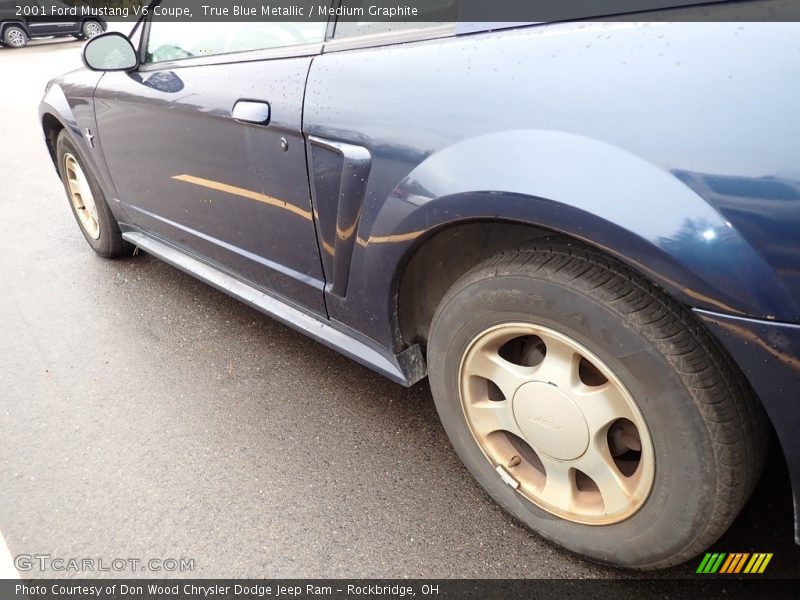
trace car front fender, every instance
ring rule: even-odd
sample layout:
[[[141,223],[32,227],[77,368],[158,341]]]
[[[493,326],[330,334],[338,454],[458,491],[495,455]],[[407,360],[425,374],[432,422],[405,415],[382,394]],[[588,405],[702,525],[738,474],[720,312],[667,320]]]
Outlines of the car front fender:
[[[79,70],[49,82],[39,108],[39,116],[45,139],[56,169],[55,140],[51,138],[54,127],[59,130],[63,128],[82,152],[104,193],[106,198],[110,200],[109,205],[118,220],[123,221],[126,217],[120,204],[103,155],[96,123],[93,98],[95,89],[103,74],[85,70]]]
[[[381,256],[379,262],[398,260],[417,243],[439,228],[464,219],[500,219],[527,223],[573,236],[608,251],[642,272],[687,305],[735,315],[782,320],[797,320],[800,310],[768,263],[721,214],[676,176],[624,150],[593,139],[565,132],[538,130],[508,130],[463,140],[428,157],[398,185],[376,216],[368,236],[361,232],[360,245],[379,254],[392,253],[395,257]]]
[[[61,86],[53,82],[49,82],[44,97],[39,106],[39,119],[42,124],[43,130],[48,147],[55,166],[55,148],[51,146],[48,136],[49,127],[45,124],[49,123],[52,124],[54,120],[58,123],[59,127],[68,130],[74,139],[79,140],[81,136],[80,130],[74,113],[67,99]]]

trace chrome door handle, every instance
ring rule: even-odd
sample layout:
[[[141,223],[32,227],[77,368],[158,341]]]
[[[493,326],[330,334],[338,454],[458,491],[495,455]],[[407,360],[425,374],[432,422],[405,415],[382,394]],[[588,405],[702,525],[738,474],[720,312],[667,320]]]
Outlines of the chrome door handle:
[[[232,112],[232,116],[234,120],[262,125],[267,125],[270,120],[270,106],[267,102],[244,100],[240,100],[235,103]]]

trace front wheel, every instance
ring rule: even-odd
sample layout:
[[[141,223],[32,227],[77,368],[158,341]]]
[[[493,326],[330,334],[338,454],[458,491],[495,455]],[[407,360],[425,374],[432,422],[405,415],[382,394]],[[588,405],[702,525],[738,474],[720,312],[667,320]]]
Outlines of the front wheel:
[[[90,39],[99,35],[103,32],[103,28],[99,22],[90,20],[83,23],[81,31],[82,37],[86,39]]]
[[[117,222],[110,209],[100,186],[81,150],[70,138],[64,129],[58,136],[56,147],[58,169],[74,216],[85,238],[94,251],[99,255],[110,258],[125,256],[132,253],[133,247],[123,239]]]
[[[574,552],[607,564],[645,569],[660,568],[682,563],[708,547],[724,532],[741,509],[758,479],[766,448],[767,421],[736,368],[689,312],[625,266],[591,249],[556,240],[490,259],[461,278],[441,301],[430,330],[428,356],[430,379],[436,406],[449,437],[466,467],[499,504],[532,530]]]

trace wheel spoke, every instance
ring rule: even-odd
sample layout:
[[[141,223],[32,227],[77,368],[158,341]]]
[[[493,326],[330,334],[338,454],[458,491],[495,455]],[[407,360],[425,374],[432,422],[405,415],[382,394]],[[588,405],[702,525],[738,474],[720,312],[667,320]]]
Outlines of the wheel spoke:
[[[77,175],[77,183],[82,197],[85,197],[89,195],[88,192],[89,190],[87,181],[84,174],[80,171]]]
[[[545,344],[546,350],[545,356],[541,363],[535,368],[534,377],[537,381],[549,382],[567,391],[579,382],[578,373],[578,364],[580,357],[571,346],[553,337],[547,336],[542,338]]]
[[[574,471],[570,464],[556,460],[542,453],[538,455],[545,469],[545,473],[546,477],[544,486],[538,495],[546,502],[562,510],[570,511],[574,505],[575,497]]]
[[[511,400],[516,390],[523,384],[530,381],[533,369],[516,365],[504,359],[495,351],[481,349],[474,353],[467,366],[470,374],[480,376],[493,382],[501,391],[507,400]]]
[[[594,442],[589,447],[584,455],[574,463],[576,467],[592,479],[597,486],[603,499],[605,515],[624,511],[630,504],[634,488],[633,482],[620,473],[613,460],[606,444]]]
[[[510,400],[500,401],[483,400],[471,404],[468,408],[473,426],[478,429],[477,433],[485,436],[495,431],[506,431],[522,437],[513,414]]]
[[[629,419],[634,422],[637,420],[623,391],[610,381],[601,386],[595,387],[586,386],[582,384],[576,387],[572,396],[584,415],[591,434],[595,434],[614,421],[623,418]]]

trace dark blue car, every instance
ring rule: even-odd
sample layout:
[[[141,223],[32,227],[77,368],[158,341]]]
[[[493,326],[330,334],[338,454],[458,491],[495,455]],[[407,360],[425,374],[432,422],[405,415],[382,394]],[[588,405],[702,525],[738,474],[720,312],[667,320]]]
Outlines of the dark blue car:
[[[644,570],[685,562],[712,544],[735,519],[759,478],[772,427],[788,463],[796,501],[800,496],[800,133],[798,101],[800,25],[789,23],[631,23],[575,22],[530,24],[327,22],[180,23],[156,20],[142,23],[131,39],[110,32],[91,41],[85,49],[86,68],[50,82],[40,109],[45,139],[84,237],[102,257],[124,257],[141,248],[406,386],[428,378],[442,423],[465,466],[500,505],[538,534],[590,559]]]

